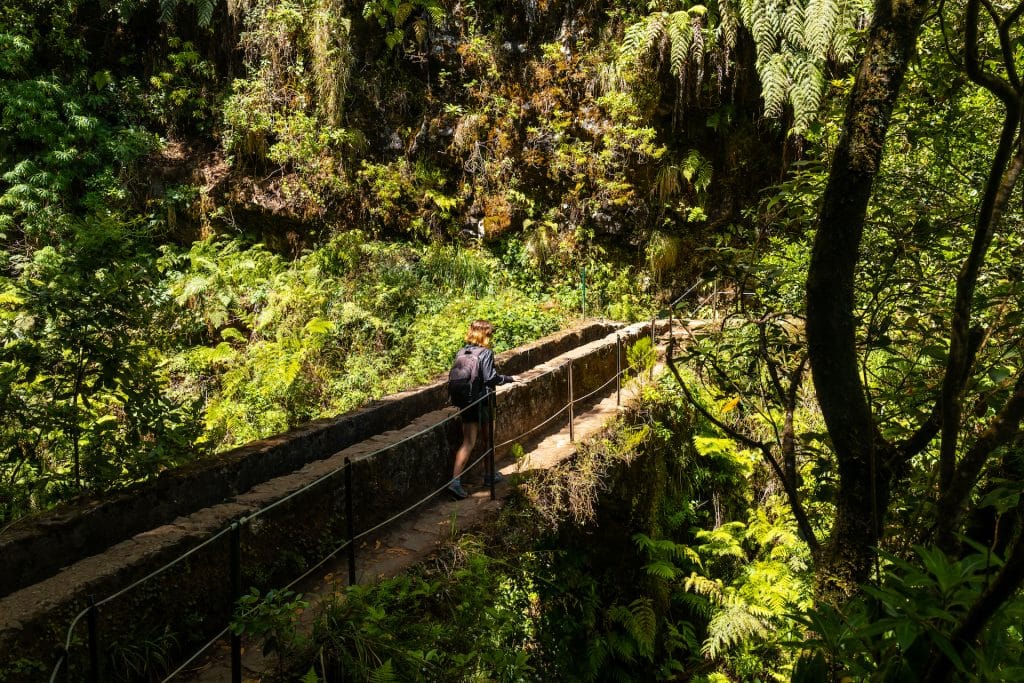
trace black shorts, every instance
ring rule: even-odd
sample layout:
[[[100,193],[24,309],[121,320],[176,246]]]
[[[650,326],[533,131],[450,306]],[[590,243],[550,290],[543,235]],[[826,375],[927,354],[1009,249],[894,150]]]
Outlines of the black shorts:
[[[485,398],[464,409],[461,414],[462,422],[479,423],[489,422],[490,418],[490,409],[488,403],[488,399]]]

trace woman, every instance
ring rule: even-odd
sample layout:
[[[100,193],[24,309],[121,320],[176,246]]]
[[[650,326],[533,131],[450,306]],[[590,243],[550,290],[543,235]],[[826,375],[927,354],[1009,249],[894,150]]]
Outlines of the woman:
[[[460,365],[459,357],[463,357],[466,363],[476,362],[475,372],[481,382],[484,392],[494,392],[493,387],[515,381],[514,377],[497,374],[494,367],[494,355],[490,348],[495,328],[490,322],[483,320],[476,320],[470,325],[465,337],[466,345],[458,352],[453,368]],[[452,480],[447,489],[450,494],[457,499],[464,499],[469,495],[462,486],[460,478],[473,450],[482,425],[486,435],[490,425],[490,413],[487,398],[469,395],[468,406],[462,410],[462,442],[455,454]],[[495,472],[495,483],[503,479],[500,473]],[[490,483],[488,478],[485,483]]]

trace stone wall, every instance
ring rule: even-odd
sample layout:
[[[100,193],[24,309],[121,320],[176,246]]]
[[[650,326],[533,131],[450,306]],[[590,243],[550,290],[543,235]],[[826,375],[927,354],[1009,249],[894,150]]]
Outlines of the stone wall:
[[[54,575],[0,599],[0,680],[9,679],[15,656],[25,662],[44,662],[52,668],[54,647],[64,642],[68,627],[93,596],[102,603],[99,610],[104,650],[110,651],[115,643],[137,642],[141,638],[158,638],[166,626],[175,636],[176,647],[187,653],[219,631],[227,622],[231,607],[229,567],[231,527],[240,535],[242,585],[265,589],[289,583],[319,558],[336,549],[345,537],[345,461],[351,461],[355,533],[370,529],[442,488],[450,476],[452,454],[460,436],[454,408],[444,406],[443,385],[438,382],[408,395],[423,394],[423,411],[410,419],[404,409],[394,408],[405,420],[401,427],[376,434],[312,461],[291,472],[259,482],[239,494],[116,543],[105,552],[81,560]],[[520,381],[498,388],[495,439],[497,443],[523,435],[564,407],[569,397],[568,378],[571,361],[574,397],[580,397],[609,381],[616,374],[616,337],[623,339],[622,355],[639,338],[650,333],[650,326],[640,323],[535,364],[544,355],[530,347],[498,356],[497,365],[503,374],[516,374]],[[83,672],[85,624],[80,622],[74,630],[73,671]],[[289,435],[311,441],[310,426]],[[261,446],[282,448],[288,434]],[[187,557],[165,570],[160,568],[187,553]],[[566,411],[552,425],[565,424]]]
[[[16,525],[0,534],[0,596],[34,583],[79,560],[99,552],[120,541],[194,511],[220,503],[263,482],[295,470],[305,464],[326,457],[381,432],[399,428],[415,418],[443,406],[447,399],[444,381],[440,378],[431,384],[384,398],[357,410],[338,417],[311,422],[274,437],[261,440],[162,474],[156,479],[101,499],[84,499]],[[601,337],[615,329],[614,323],[593,321],[498,355],[497,361],[504,374],[515,374]]]

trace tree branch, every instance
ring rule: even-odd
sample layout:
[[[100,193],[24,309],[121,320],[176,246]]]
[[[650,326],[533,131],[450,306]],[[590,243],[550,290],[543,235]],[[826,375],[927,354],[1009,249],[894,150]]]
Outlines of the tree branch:
[[[826,566],[819,568],[846,594],[868,576],[888,498],[892,472],[877,466],[879,453],[889,454],[891,447],[880,434],[870,408],[859,371],[854,286],[867,209],[893,111],[909,65],[929,2],[925,0],[879,1],[846,112],[843,130],[825,189],[807,277],[807,325],[808,351],[816,393],[836,454],[839,473],[839,490],[836,502],[836,517],[828,544]]]
[[[789,481],[780,465],[771,453],[771,445],[754,440],[716,418],[693,396],[675,365],[673,354],[673,345],[669,344],[666,358],[666,362],[677,384],[690,404],[707,420],[735,440],[751,448],[759,450],[782,484],[800,532],[813,555],[817,555],[820,549],[820,545],[800,500],[798,491],[794,483]]]
[[[1003,102],[1008,108],[1019,96],[1009,82],[985,71],[982,66],[978,45],[978,41],[981,0],[968,0],[966,12],[966,24],[965,69],[969,78],[978,85],[988,90]]]
[[[941,548],[947,546],[954,535],[956,525],[963,513],[965,505],[991,453],[997,448],[1008,443],[1019,433],[1022,420],[1024,420],[1024,372],[1018,376],[1012,395],[963,457],[946,489],[942,491],[938,502],[937,519],[936,523],[938,542]]]
[[[1015,139],[1020,122],[1021,104],[1019,98],[1013,107],[1008,105],[1000,140],[984,192],[970,252],[957,278],[956,293],[952,318],[950,348],[940,397],[941,407],[940,477],[939,481],[940,495],[950,487],[954,476],[962,410],[961,396],[975,358],[976,343],[972,342],[969,327],[977,282],[996,228],[1001,219],[1024,166],[1024,147]],[[1014,143],[1018,147],[1011,159]]]
[[[1009,33],[1010,29],[1020,16],[1022,11],[1024,11],[1024,3],[1020,3],[1008,14],[1006,18],[998,23],[998,31],[1001,50],[1003,55],[1003,59],[1007,69],[1008,79],[1015,91],[1019,93],[1021,88],[1021,82],[1016,67],[1013,51],[1014,50]]]

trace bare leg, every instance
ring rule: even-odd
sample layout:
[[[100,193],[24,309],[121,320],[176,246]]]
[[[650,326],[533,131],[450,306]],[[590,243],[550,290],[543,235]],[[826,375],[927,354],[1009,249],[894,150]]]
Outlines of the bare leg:
[[[459,478],[468,461],[476,442],[479,430],[479,423],[463,421],[462,425],[463,439],[462,443],[455,454],[453,473],[453,478]]]

